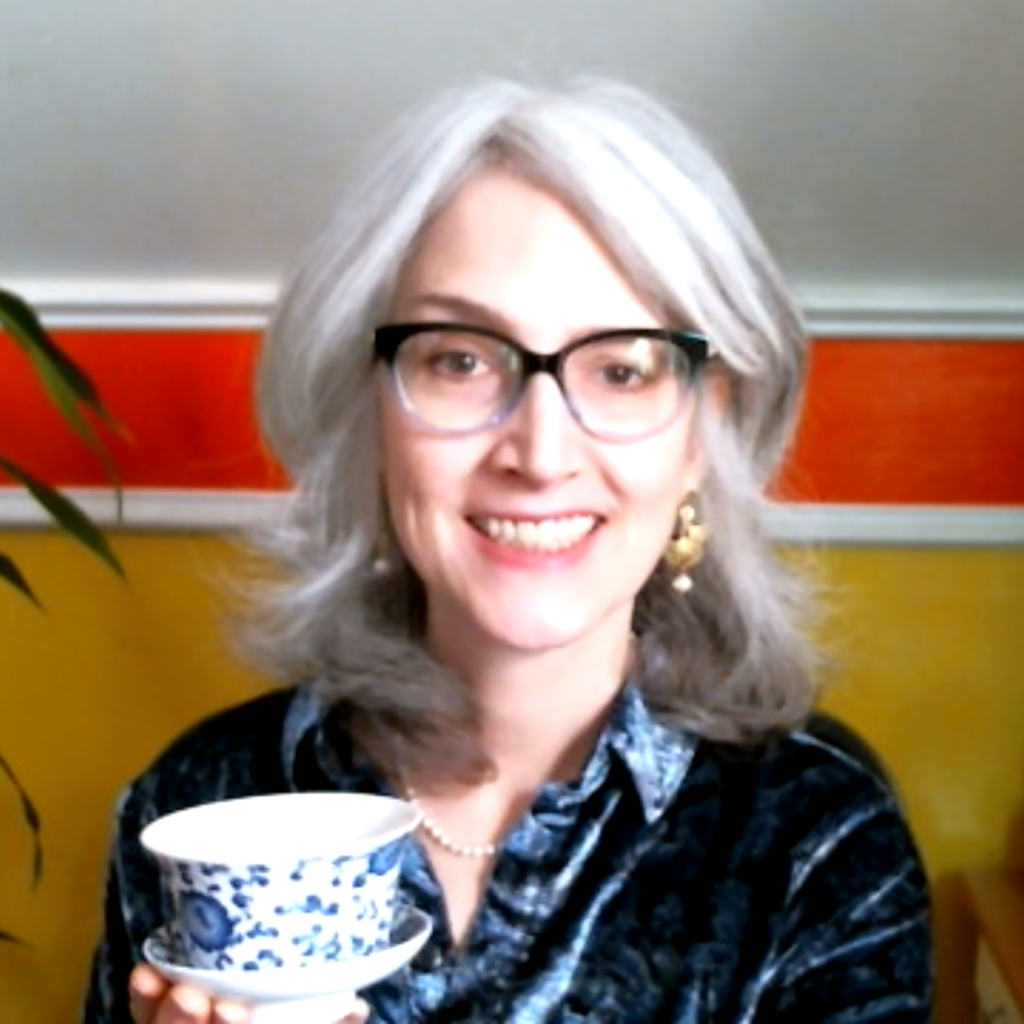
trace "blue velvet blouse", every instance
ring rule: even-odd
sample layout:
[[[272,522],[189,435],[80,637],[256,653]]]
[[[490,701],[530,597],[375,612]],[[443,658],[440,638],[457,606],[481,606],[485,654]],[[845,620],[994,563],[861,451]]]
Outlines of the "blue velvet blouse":
[[[434,934],[410,966],[364,993],[379,1024],[459,1022],[517,1024],[680,1024],[792,1022],[923,1022],[931,1020],[932,982],[928,888],[917,852],[894,795],[882,781],[845,753],[805,733],[794,733],[753,752],[708,743],[667,727],[652,716],[636,686],[624,690],[579,780],[542,787],[531,810],[506,837],[466,945],[454,950],[446,923],[441,891],[420,845],[413,841],[403,867],[401,898],[432,914]],[[333,789],[388,794],[388,786],[359,752],[340,740],[318,686],[273,692],[202,722],[177,741],[127,790],[120,804],[107,893],[105,931],[97,951],[83,1017],[85,1024],[129,1024],[127,978],[145,937],[167,917],[155,866],[137,843],[143,825],[175,809],[218,799],[281,791]]]

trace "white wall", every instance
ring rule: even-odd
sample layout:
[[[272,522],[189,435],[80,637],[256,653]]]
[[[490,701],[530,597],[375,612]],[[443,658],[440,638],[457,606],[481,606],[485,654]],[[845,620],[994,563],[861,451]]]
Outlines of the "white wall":
[[[801,294],[830,305],[1022,312],[1024,299],[1024,4],[1019,0],[522,0],[0,0],[0,281],[25,287],[37,301],[88,301],[99,296],[188,295],[185,285],[199,283],[198,295],[266,295],[300,243],[323,217],[365,141],[418,96],[472,73],[591,71],[623,76],[662,92],[717,145]],[[83,287],[86,282],[107,283],[107,292]]]

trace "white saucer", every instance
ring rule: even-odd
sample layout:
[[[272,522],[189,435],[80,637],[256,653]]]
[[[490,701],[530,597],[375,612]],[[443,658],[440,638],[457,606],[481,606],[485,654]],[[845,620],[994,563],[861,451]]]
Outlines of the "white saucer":
[[[403,906],[398,909],[391,935],[391,945],[374,953],[330,965],[301,968],[272,968],[260,971],[194,969],[175,963],[169,951],[166,927],[158,929],[143,943],[144,958],[172,982],[188,985],[214,997],[250,1003],[266,1003],[284,1000],[306,999],[358,992],[400,969],[417,954],[429,936],[432,926],[429,916],[414,907]]]

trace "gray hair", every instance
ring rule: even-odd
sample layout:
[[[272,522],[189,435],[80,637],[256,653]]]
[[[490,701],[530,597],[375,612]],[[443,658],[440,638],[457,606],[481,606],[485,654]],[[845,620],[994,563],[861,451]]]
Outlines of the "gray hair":
[[[698,427],[708,466],[699,505],[712,537],[688,595],[673,592],[667,572],[659,566],[638,596],[634,618],[646,664],[642,677],[650,705],[666,720],[716,741],[749,742],[802,722],[812,702],[813,657],[805,636],[807,586],[772,550],[761,529],[765,493],[793,434],[804,373],[806,338],[795,306],[733,187],[703,144],[660,102],[630,87],[602,80],[585,80],[558,91],[491,79],[443,93],[398,126],[286,288],[263,347],[258,374],[258,405],[264,436],[294,483],[281,517],[253,539],[274,570],[251,593],[249,646],[265,668],[285,678],[315,676],[359,727],[359,736],[386,770],[401,764],[421,778],[476,778],[487,766],[475,739],[475,707],[466,686],[430,658],[421,644],[424,598],[420,582],[398,553],[386,573],[372,571],[386,516],[382,506],[371,341],[373,327],[388,311],[399,273],[429,221],[476,170],[498,162],[571,204],[618,260],[635,288],[672,323],[694,325],[710,337],[726,387],[726,415],[715,415],[704,401]]]

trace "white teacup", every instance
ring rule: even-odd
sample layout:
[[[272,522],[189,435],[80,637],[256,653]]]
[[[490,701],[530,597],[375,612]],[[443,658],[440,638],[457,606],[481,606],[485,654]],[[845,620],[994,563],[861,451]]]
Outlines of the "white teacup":
[[[207,970],[248,971],[321,966],[375,953],[387,945],[396,908],[398,879],[407,836],[419,823],[419,813],[405,801],[372,795],[326,792],[256,796],[207,804],[169,814],[146,827],[140,836],[143,846],[158,860],[174,913],[167,932],[175,956],[183,965]]]

